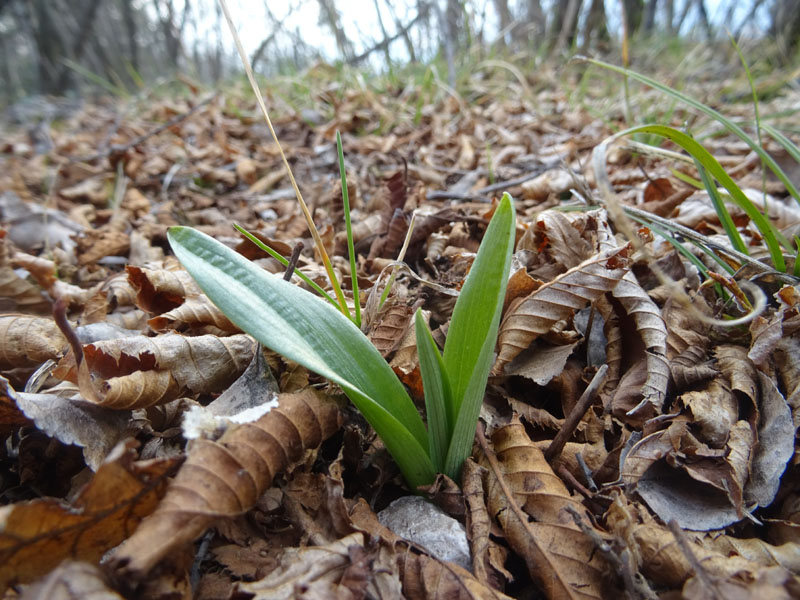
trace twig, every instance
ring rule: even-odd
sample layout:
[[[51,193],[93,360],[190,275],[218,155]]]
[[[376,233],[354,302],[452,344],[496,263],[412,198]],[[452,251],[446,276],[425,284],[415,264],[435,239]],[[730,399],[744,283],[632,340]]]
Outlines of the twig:
[[[716,586],[705,569],[695,555],[682,529],[675,519],[671,519],[667,524],[675,539],[681,551],[694,571],[695,575],[702,583],[715,600],[723,600],[720,596]]]
[[[140,144],[151,137],[157,135],[165,130],[170,128],[184,120],[211,102],[218,94],[212,94],[193,107],[189,110],[170,119],[166,122],[144,134],[139,136],[124,144],[113,144],[109,146],[104,150],[94,155],[86,157],[73,157],[69,159],[69,163],[80,162],[90,162],[104,158],[113,154],[120,154]]]
[[[657,600],[658,596],[650,587],[646,580],[637,572],[633,572],[628,562],[624,560],[614,551],[609,543],[605,540],[590,526],[585,523],[576,509],[571,506],[566,506],[565,510],[570,513],[575,523],[590,540],[609,564],[613,566],[622,579],[628,596],[632,598],[639,598],[647,600]]]
[[[560,455],[567,441],[572,435],[584,415],[594,401],[596,394],[604,380],[609,365],[603,364],[599,369],[591,381],[566,419],[562,427],[544,453],[545,459],[551,463]]]
[[[489,202],[486,196],[496,191],[516,186],[533,179],[556,166],[555,164],[548,163],[537,168],[523,175],[516,178],[496,183],[469,193],[457,192],[453,192],[446,190],[436,190],[426,193],[426,200],[452,200]]]
[[[301,252],[304,246],[302,242],[298,242],[294,247],[290,258],[283,276],[284,281],[290,281],[293,274],[297,265]]]

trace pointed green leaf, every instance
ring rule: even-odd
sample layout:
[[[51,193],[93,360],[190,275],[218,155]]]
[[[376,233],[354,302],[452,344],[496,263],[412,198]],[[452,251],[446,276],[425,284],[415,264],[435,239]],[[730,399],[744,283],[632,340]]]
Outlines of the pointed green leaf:
[[[445,460],[449,444],[451,427],[448,421],[447,407],[451,402],[449,396],[449,386],[441,355],[419,308],[415,316],[415,330],[420,368],[423,381],[430,448],[429,453],[432,461],[436,468],[443,472]]]
[[[377,350],[349,319],[326,302],[264,270],[214,239],[194,229],[183,227],[171,227],[168,233],[170,243],[180,261],[208,296],[232,322],[270,348],[341,386],[385,442],[411,486],[430,483],[435,471],[427,455],[428,437],[422,420],[402,384]]]
[[[448,407],[448,421],[450,425],[450,444],[445,463],[445,473],[457,480],[464,459],[470,454],[478,416],[482,403],[489,371],[493,361],[498,328],[510,269],[511,258],[515,242],[516,219],[513,202],[509,194],[505,192],[489,225],[474,262],[456,303],[449,327],[443,355],[443,361],[450,386],[450,402]]]

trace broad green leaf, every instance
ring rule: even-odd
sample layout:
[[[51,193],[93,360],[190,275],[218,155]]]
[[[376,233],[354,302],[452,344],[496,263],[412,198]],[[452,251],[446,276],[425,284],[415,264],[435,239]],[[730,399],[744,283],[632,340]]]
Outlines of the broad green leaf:
[[[214,239],[194,229],[183,227],[171,227],[167,235],[177,257],[207,295],[233,323],[252,335],[267,347],[300,364],[339,385],[376,430],[395,459],[411,487],[432,482],[435,471],[427,454],[428,438],[423,422],[402,384],[377,350],[349,319],[326,302],[264,270]]]
[[[443,471],[450,438],[450,427],[448,422],[447,407],[452,403],[449,396],[449,385],[441,354],[438,349],[428,326],[425,321],[419,308],[415,316],[415,330],[420,368],[423,381],[430,448],[429,449],[430,457],[437,469]]]
[[[513,202],[509,194],[505,192],[488,227],[474,262],[454,308],[444,348],[443,361],[450,387],[450,402],[447,407],[450,432],[450,442],[444,472],[457,481],[464,459],[470,454],[478,416],[482,403],[489,371],[491,367],[515,240],[516,222]]]

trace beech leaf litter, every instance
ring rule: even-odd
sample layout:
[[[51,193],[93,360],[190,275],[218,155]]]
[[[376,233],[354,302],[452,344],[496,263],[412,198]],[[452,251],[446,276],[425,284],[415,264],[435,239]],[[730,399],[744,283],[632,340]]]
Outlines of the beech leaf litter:
[[[549,598],[800,598],[800,289],[792,277],[753,276],[765,300],[754,319],[726,328],[724,320],[743,317],[757,301],[705,278],[677,244],[716,273],[720,265],[676,233],[671,243],[641,224],[616,222],[620,205],[635,207],[693,230],[716,245],[728,243],[710,197],[674,173],[697,177],[692,165],[642,153],[618,140],[606,152],[605,174],[617,198],[609,200],[597,189],[591,151],[624,125],[619,105],[602,117],[567,97],[554,80],[536,92],[513,81],[496,88],[478,77],[463,97],[399,86],[376,93],[321,82],[310,120],[278,96],[270,99],[277,132],[344,289],[357,278],[365,332],[423,410],[424,396],[412,317],[419,307],[442,348],[455,300],[468,273],[497,200],[506,190],[516,199],[517,238],[492,369],[471,454],[458,482],[441,475],[419,498],[407,487],[381,441],[335,385],[261,346],[236,328],[203,293],[169,250],[167,227],[190,224],[281,277],[286,269],[232,228],[237,223],[287,258],[301,244],[297,267],[326,291],[331,289],[277,151],[248,94],[234,90],[205,97],[145,98],[85,103],[50,125],[50,149],[35,149],[24,127],[6,129],[0,144],[0,589],[3,598]],[[787,239],[798,232],[800,209],[777,179],[764,178],[744,143],[719,135],[702,141]],[[343,138],[357,270],[352,274],[347,249],[335,135]],[[757,258],[768,254],[746,214],[731,207],[732,218]],[[799,104],[796,91],[773,99],[772,111]],[[750,119],[750,106],[724,105],[727,114]],[[396,262],[414,215],[414,226],[402,264]],[[392,271],[396,276],[385,304],[378,301]],[[780,155],[779,146],[766,138],[765,149]]]

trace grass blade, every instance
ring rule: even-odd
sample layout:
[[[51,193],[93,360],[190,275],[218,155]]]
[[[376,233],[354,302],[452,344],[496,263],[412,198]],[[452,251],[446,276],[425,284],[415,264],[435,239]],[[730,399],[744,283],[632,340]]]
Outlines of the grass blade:
[[[773,158],[738,125],[715,110],[683,93],[678,91],[655,80],[631,70],[598,60],[584,57],[575,57],[578,59],[632,78],[644,84],[652,87],[682,102],[703,113],[717,121],[747,144],[762,160],[784,185],[789,193],[800,203],[800,192]]]
[[[491,367],[515,239],[516,221],[513,202],[509,194],[505,192],[489,225],[474,262],[454,308],[443,354],[443,361],[451,389],[448,418],[451,427],[450,442],[444,472],[457,481],[463,460],[470,454],[478,415],[482,403],[489,371]]]
[[[715,184],[710,178],[705,168],[695,158],[695,164],[704,186],[712,202],[713,206],[728,237],[735,250],[750,255],[729,212],[723,201]]]
[[[288,267],[289,261],[279,253],[265,244],[255,236],[246,230],[238,224],[234,224],[234,228],[260,249],[264,251],[279,262],[285,267]],[[297,268],[294,268],[294,274],[298,276],[302,281],[308,285],[338,309],[339,307],[335,300],[315,282]]]
[[[348,252],[350,261],[351,277],[351,287],[354,299],[355,310],[354,321],[357,326],[361,327],[361,311],[357,277],[357,269],[356,258],[353,241],[350,211],[349,194],[347,185],[342,144],[340,132],[337,130],[336,135],[337,149],[342,189],[343,210],[345,222]]]
[[[199,231],[185,227],[171,227],[167,235],[177,257],[212,301],[239,327],[252,335],[267,347],[338,384],[370,422],[391,452],[412,487],[431,482],[436,472],[427,455],[428,437],[422,420],[403,386],[377,350],[350,319],[321,299],[265,271],[226,246]]]
[[[655,133],[672,141],[680,146],[696,159],[728,192],[734,202],[744,211],[757,227],[763,236],[772,260],[774,268],[785,273],[786,267],[778,239],[778,235],[773,226],[760,212],[747,197],[714,157],[701,145],[688,135],[671,127],[660,125],[646,125],[631,128],[614,135],[615,138],[639,132]]]

